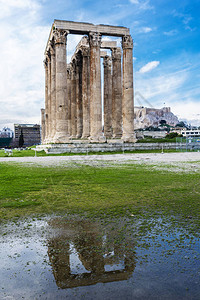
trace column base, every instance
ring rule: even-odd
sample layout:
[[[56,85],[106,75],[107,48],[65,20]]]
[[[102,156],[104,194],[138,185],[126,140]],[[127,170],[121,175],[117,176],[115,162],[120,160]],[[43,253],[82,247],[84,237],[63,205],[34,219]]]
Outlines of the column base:
[[[122,138],[123,142],[135,143],[137,140],[135,134],[131,134],[133,135],[122,135],[121,140]]]
[[[111,139],[112,137],[112,133],[110,132],[111,133],[107,133],[105,134],[104,132],[104,136],[107,138],[105,139]]]
[[[118,139],[122,138],[122,133],[118,134],[113,134],[112,138],[114,139]]]
[[[46,138],[43,143],[45,144],[49,144],[51,140],[50,138]]]
[[[54,140],[55,134],[53,134],[53,135],[49,137],[47,143],[52,143]]]
[[[80,139],[81,137],[80,133],[79,135],[78,133],[76,136],[76,139]]]
[[[89,142],[96,143],[105,143],[106,142],[106,138],[104,136],[98,137],[89,136],[91,137],[87,138],[91,141]]]
[[[83,139],[87,140],[89,137],[89,135],[82,135],[81,139]]]
[[[65,143],[69,142],[70,139],[68,138],[70,137],[65,134],[60,133],[56,133],[54,137],[52,142],[55,143]]]

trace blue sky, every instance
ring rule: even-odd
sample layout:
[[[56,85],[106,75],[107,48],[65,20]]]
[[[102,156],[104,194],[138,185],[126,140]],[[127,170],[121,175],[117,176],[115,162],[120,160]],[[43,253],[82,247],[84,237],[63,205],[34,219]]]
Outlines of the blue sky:
[[[1,62],[0,83],[0,128],[5,125],[9,126],[13,123],[40,123],[40,108],[44,107],[44,72],[43,63],[45,47],[53,20],[58,19],[86,22],[124,26],[129,27],[134,41],[134,86],[136,95],[141,94],[152,106],[159,108],[166,106],[170,106],[175,114],[181,119],[187,120],[191,124],[200,124],[200,19],[199,15],[200,9],[200,0],[194,0],[122,0],[98,1],[84,0],[0,0],[0,38],[1,42],[0,53]],[[80,36],[69,36],[68,49],[68,57],[72,54],[74,48],[79,40]],[[138,95],[135,99],[135,105],[138,105]],[[143,101],[144,106],[148,105]]]

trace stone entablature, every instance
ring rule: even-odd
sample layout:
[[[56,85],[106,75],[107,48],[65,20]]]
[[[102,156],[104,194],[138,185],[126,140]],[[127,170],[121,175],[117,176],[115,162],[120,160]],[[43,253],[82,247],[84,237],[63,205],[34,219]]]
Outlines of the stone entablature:
[[[52,27],[45,51],[45,58],[44,62],[45,70],[45,111],[42,110],[42,128],[43,126],[42,141],[44,144],[53,143],[65,143],[72,139],[87,139],[91,142],[105,142],[107,138],[115,139],[118,138],[128,142],[134,142],[134,127],[133,80],[133,41],[128,28],[115,26],[101,25],[95,25],[88,23],[71,22],[55,20]],[[68,34],[86,34],[78,44],[70,62],[67,66],[66,53],[67,38]],[[102,35],[118,37],[122,37],[122,48],[117,46],[116,41],[106,41],[102,40]],[[101,92],[101,58],[103,58],[104,73],[103,102]],[[109,49],[111,54],[108,56],[106,51],[100,49]],[[102,124],[102,118],[104,121],[104,131]]]

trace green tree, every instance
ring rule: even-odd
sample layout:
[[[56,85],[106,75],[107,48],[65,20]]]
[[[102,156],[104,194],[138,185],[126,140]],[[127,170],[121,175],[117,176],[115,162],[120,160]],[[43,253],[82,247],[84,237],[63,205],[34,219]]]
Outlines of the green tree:
[[[19,146],[20,148],[23,147],[24,143],[23,132],[21,128],[21,133],[19,139]]]
[[[179,136],[180,135],[176,132],[171,132],[165,136],[167,137],[165,138],[170,138],[171,139]]]
[[[176,127],[184,127],[182,128],[186,127],[188,130],[188,126],[186,122],[182,121],[178,123],[177,122]]]

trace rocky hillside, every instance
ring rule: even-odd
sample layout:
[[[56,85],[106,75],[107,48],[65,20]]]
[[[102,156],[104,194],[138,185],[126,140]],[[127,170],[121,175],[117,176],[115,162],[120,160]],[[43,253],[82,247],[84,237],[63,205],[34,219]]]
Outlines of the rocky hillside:
[[[134,116],[134,121],[135,129],[142,129],[146,128],[150,126],[159,126],[162,120],[166,121],[166,125],[167,124],[171,126],[175,126],[179,121],[177,117],[171,111],[170,107],[164,107],[160,109],[149,108],[145,107],[135,107]]]

